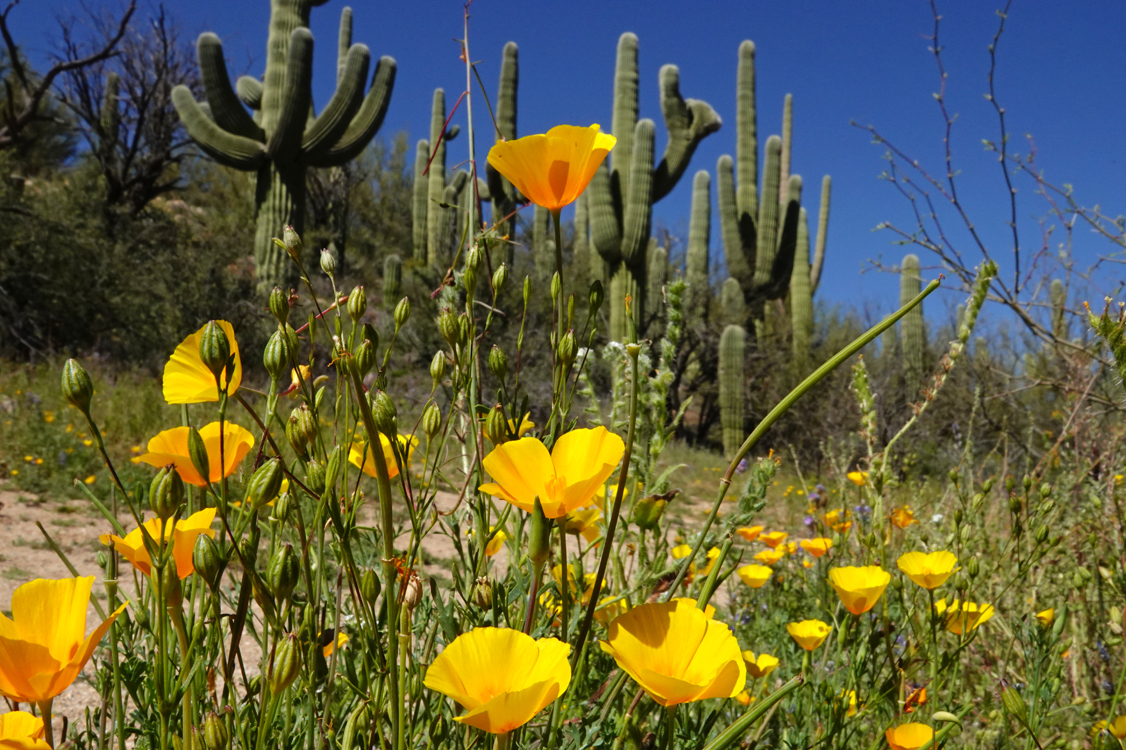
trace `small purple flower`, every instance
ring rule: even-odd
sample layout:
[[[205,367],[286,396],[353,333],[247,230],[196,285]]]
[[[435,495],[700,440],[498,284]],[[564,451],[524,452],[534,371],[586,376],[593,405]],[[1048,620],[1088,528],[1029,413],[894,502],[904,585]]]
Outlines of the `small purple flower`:
[[[858,518],[861,525],[867,525],[871,516],[871,509],[867,504],[862,504],[854,507],[854,511]]]
[[[737,466],[736,469],[739,474],[744,473],[747,469],[748,465],[746,460],[744,457]]]
[[[803,523],[806,527],[812,528],[816,523],[815,519],[811,516],[806,516]]]
[[[824,485],[820,484],[816,485],[815,489],[817,493],[823,493],[826,491]]]

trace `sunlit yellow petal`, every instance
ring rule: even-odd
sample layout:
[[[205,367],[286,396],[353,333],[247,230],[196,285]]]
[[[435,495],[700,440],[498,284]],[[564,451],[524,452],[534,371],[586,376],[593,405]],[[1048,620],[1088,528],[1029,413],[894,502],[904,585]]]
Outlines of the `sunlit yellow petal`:
[[[909,723],[887,729],[885,734],[890,750],[917,750],[931,741],[934,736],[934,730],[927,725],[916,723]]]
[[[168,404],[186,404],[219,401],[214,375],[200,360],[199,346],[206,324],[197,331],[186,338],[175,350],[166,364],[163,376],[163,394]],[[242,370],[240,355],[232,324],[226,321],[218,320],[219,327],[226,333],[234,360],[234,367],[228,393],[233,394],[241,384]],[[222,377],[225,383],[225,373]]]
[[[877,566],[868,566],[858,567],[848,566],[829,570],[829,581],[848,611],[855,615],[869,611],[876,603],[890,582],[890,575]]]
[[[598,124],[586,128],[568,125],[561,125],[552,128],[548,133],[533,135],[511,141],[496,143],[489,152],[488,163],[510,181],[528,200],[552,211],[556,211],[576,200],[589,183],[597,169],[616,142],[613,136],[601,133]]]
[[[494,448],[483,460],[482,465],[494,481],[479,488],[484,492],[501,497],[527,512],[533,512],[534,498],[538,496],[547,516],[552,518],[564,515],[550,490],[554,483],[554,467],[551,456],[541,441],[535,438],[529,437],[507,442]],[[503,492],[498,492],[495,488],[500,488]]]

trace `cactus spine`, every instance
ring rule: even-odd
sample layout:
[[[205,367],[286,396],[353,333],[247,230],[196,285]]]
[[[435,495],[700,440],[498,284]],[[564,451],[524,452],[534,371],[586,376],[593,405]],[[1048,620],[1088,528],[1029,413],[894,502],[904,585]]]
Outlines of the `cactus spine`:
[[[173,88],[172,100],[190,136],[215,160],[232,168],[257,172],[256,203],[258,213],[255,246],[259,291],[268,290],[289,276],[285,252],[271,241],[287,224],[302,232],[305,212],[305,174],[308,167],[338,167],[359,156],[381,126],[394,84],[396,62],[385,56],[377,63],[370,87],[364,92],[371,55],[365,44],[351,44],[351,9],[342,12],[339,40],[338,87],[321,113],[310,118],[313,39],[308,27],[310,10],[318,0],[272,0],[264,82],[242,77],[235,89],[231,86],[219,37],[209,32],[198,37],[197,50],[202,80],[207,95],[206,110],[183,84]],[[257,111],[257,117],[250,116],[243,104]]]
[[[916,392],[922,387],[925,365],[925,336],[922,306],[921,303],[907,313],[899,322],[899,339],[904,368],[905,383],[909,392]],[[900,307],[904,306],[921,292],[921,280],[918,256],[909,253],[902,259],[900,291]]]
[[[626,332],[625,295],[632,295],[634,320],[641,320],[644,312],[645,266],[653,205],[671,191],[683,174],[700,140],[720,127],[721,119],[707,103],[682,97],[679,90],[679,72],[675,65],[664,65],[660,72],[661,105],[669,138],[661,162],[655,166],[655,124],[649,119],[638,119],[638,43],[635,34],[625,33],[619,39],[615,76],[612,133],[617,139],[617,145],[610,155],[610,163],[597,171],[588,189],[588,207],[594,245],[610,269],[611,339],[623,340]]]
[[[685,268],[686,280],[688,285],[686,311],[687,322],[690,327],[699,325],[706,319],[708,303],[711,293],[709,285],[710,201],[710,174],[705,170],[699,170],[694,177]]]
[[[719,373],[719,395],[724,454],[729,457],[735,455],[744,440],[744,355],[746,331],[741,325],[728,325],[723,331],[720,342]]]
[[[809,250],[809,235],[806,211],[803,207],[800,211],[797,233],[797,243],[790,287],[791,299],[792,340],[794,357],[802,365],[808,355],[813,331],[813,310]]]

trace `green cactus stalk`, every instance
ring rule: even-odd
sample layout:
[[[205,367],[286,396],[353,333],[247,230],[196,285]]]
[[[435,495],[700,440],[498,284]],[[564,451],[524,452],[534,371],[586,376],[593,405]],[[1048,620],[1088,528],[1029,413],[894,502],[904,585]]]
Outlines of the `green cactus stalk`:
[[[588,209],[594,246],[610,268],[611,339],[622,341],[626,334],[625,295],[631,295],[634,319],[639,322],[644,316],[645,265],[653,205],[668,194],[681,178],[699,142],[720,127],[721,119],[707,102],[682,98],[679,89],[679,70],[673,65],[662,66],[660,73],[661,105],[669,137],[662,159],[655,165],[655,124],[649,119],[638,119],[638,40],[633,33],[625,33],[619,39],[615,76],[612,133],[617,139],[617,145],[610,155],[609,163],[597,171],[588,189]]]
[[[721,335],[718,367],[720,411],[724,452],[725,456],[730,457],[736,454],[745,437],[744,428],[744,359],[746,331],[741,325],[728,325]]]
[[[429,158],[429,140],[422,139],[417,142],[413,178],[412,213],[412,238],[413,258],[425,263],[427,259],[427,229],[428,193],[428,179],[424,176]]]
[[[797,362],[804,364],[808,357],[814,324],[809,249],[809,236],[807,214],[803,207],[800,212],[794,265],[790,284],[791,303],[792,341],[794,357]]]
[[[702,325],[707,316],[711,292],[709,284],[710,277],[709,260],[710,228],[710,174],[705,170],[700,170],[694,175],[685,269],[685,277],[688,285],[685,315],[689,327],[696,327]]]
[[[793,95],[788,93],[784,97],[782,131],[782,145],[780,157],[780,184],[781,188],[780,203],[785,204],[788,198],[787,193],[788,180],[791,172],[792,150],[792,130],[793,108]]]
[[[647,258],[647,286],[645,298],[650,301],[651,314],[647,332],[649,339],[657,338],[663,330],[663,323],[662,319],[665,306],[662,302],[663,295],[662,291],[667,281],[668,275],[668,249],[658,244],[656,238],[651,238]]]
[[[817,232],[810,275],[811,295],[816,293],[820,281],[825,255],[829,217],[831,185],[831,179],[830,175],[824,175],[822,182],[821,199]]]
[[[386,257],[384,261],[383,286],[383,295],[385,304],[389,305],[393,305],[401,289],[402,271],[400,255],[392,254]]]
[[[305,212],[305,174],[308,167],[338,167],[359,156],[381,126],[395,80],[396,64],[390,56],[379,59],[368,92],[364,91],[371,54],[364,44],[351,44],[351,10],[343,10],[339,37],[338,86],[322,112],[312,117],[311,87],[313,39],[308,27],[311,8],[323,0],[272,0],[264,82],[244,77],[238,84],[239,96],[232,88],[219,38],[211,32],[200,35],[196,47],[207,103],[206,110],[183,84],[173,88],[172,100],[190,137],[217,162],[233,168],[257,172],[256,198],[257,218],[255,245],[258,289],[263,293],[291,277],[286,253],[272,241],[287,224],[302,232]],[[249,114],[243,104],[257,110],[257,118]]]
[[[925,351],[926,345],[922,305],[920,304],[907,313],[899,322],[899,336],[905,383],[910,394],[916,392],[922,387],[925,369]],[[908,254],[902,259],[900,290],[900,306],[904,305],[921,292],[921,277],[918,257],[913,254]]]
[[[1050,286],[1049,293],[1051,308],[1051,330],[1055,341],[1062,341],[1068,338],[1068,329],[1066,313],[1067,293],[1063,281],[1059,279],[1052,279]]]
[[[535,204],[533,215],[533,221],[531,235],[531,245],[533,266],[535,278],[541,281],[550,281],[555,272],[555,251],[554,226],[550,212],[545,208]]]
[[[496,115],[497,137],[513,141],[517,136],[517,100],[519,73],[517,44],[508,41],[503,50],[500,76],[496,101]],[[492,221],[496,226],[496,236],[514,239],[515,217],[504,220],[516,210],[518,196],[514,186],[490,165],[486,165],[488,192],[492,199]],[[511,265],[514,246],[511,242],[508,246],[507,260]]]
[[[581,297],[581,292],[587,289],[594,277],[591,275],[592,263],[589,233],[589,221],[585,193],[579,196],[575,203],[573,254],[571,272],[576,293]]]
[[[746,322],[746,309],[742,289],[737,280],[728,277],[722,285],[720,298],[721,304],[721,321],[726,325],[733,325],[744,326]]]

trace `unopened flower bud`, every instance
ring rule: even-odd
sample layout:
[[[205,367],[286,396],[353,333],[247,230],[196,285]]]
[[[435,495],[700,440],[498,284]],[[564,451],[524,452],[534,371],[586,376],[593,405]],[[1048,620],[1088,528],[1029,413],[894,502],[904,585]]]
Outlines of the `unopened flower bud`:
[[[528,305],[531,293],[531,280],[530,276],[526,276],[524,280],[522,294],[525,307]]]
[[[984,494],[988,494],[994,486],[995,482],[993,478],[989,478],[984,481],[982,485],[982,491]]]
[[[211,537],[206,534],[201,534],[197,539],[193,549],[192,559],[194,568],[212,590],[217,591],[223,571],[223,563],[217,545]]]
[[[285,373],[289,362],[289,351],[287,339],[284,333],[280,329],[271,336],[264,349],[263,360],[264,365],[272,380],[279,381]]]
[[[275,286],[271,292],[269,298],[269,309],[279,323],[284,325],[288,319],[290,308],[288,295],[279,287]]]
[[[385,391],[376,391],[372,398],[372,415],[377,429],[392,439],[397,433],[397,412],[393,401]]]
[[[205,481],[210,481],[210,473],[209,458],[204,441],[198,430],[194,426],[189,428],[188,441],[188,451],[190,460],[198,475]]]
[[[438,432],[441,428],[442,418],[441,411],[438,406],[432,403],[425,409],[422,418],[422,428],[428,439],[432,439]]]
[[[325,491],[332,491],[341,475],[345,458],[344,449],[338,444],[329,455],[324,478]]]
[[[84,415],[89,417],[90,406],[94,390],[91,378],[79,362],[74,359],[68,359],[63,368],[61,379],[62,393],[67,400]]]
[[[438,324],[439,332],[451,347],[456,347],[460,341],[461,329],[456,314],[447,307],[440,312],[438,319]]]
[[[320,257],[320,267],[325,274],[331,278],[334,278],[337,265],[335,255],[328,249],[326,248],[321,250]]]
[[[1019,495],[1012,495],[1009,500],[1009,507],[1012,514],[1020,514],[1023,504]]]
[[[1001,692],[1002,703],[1006,712],[1021,724],[1027,727],[1028,717],[1027,705],[1024,700],[1015,688],[1005,686]]]
[[[287,253],[296,263],[300,264],[303,251],[303,240],[292,225],[287,225],[283,232],[283,245]]]
[[[502,263],[494,272],[492,278],[492,283],[494,294],[499,295],[507,282],[508,278],[508,269],[507,265]]]
[[[288,599],[299,582],[300,574],[300,564],[291,544],[287,542],[281,545],[275,552],[269,563],[267,570],[267,580],[271,588],[271,593],[280,601]]]
[[[498,404],[486,415],[484,430],[485,435],[493,444],[498,446],[505,442],[508,438],[507,431],[507,423],[502,405]]]
[[[1049,499],[1046,500],[1040,505],[1039,512],[1042,515],[1047,515],[1051,513],[1055,508],[1056,504],[1054,500]]]
[[[421,582],[417,574],[412,571],[407,574],[402,584],[401,595],[401,604],[411,611],[421,602],[423,591]]]
[[[961,508],[957,508],[954,513],[954,521],[956,525],[961,526],[964,516],[963,512]]]
[[[396,305],[393,312],[393,317],[397,330],[401,329],[409,319],[411,311],[411,304],[409,298],[403,297]]]
[[[242,538],[238,545],[239,554],[245,568],[252,568],[256,565],[257,551],[257,539],[247,536]]]
[[[381,591],[381,584],[379,578],[373,569],[368,568],[361,577],[360,586],[360,592],[365,602],[370,605],[374,605]]]
[[[202,332],[199,345],[200,359],[217,380],[230,361],[231,355],[230,342],[226,333],[216,321],[211,320],[205,326]]]
[[[227,746],[228,734],[225,723],[213,710],[204,718],[202,735],[204,746],[209,750],[225,750]]]
[[[646,497],[637,501],[631,519],[640,529],[651,531],[657,529],[668,501],[655,497]]]
[[[534,500],[534,505],[530,521],[528,549],[528,558],[537,566],[543,565],[549,557],[551,552],[551,536],[552,522],[546,518],[538,494]]]
[[[298,408],[293,410],[290,414],[296,418],[298,429],[308,442],[309,444],[313,444],[316,440],[319,434],[319,430],[315,419],[307,404],[301,404]]]
[[[589,310],[588,315],[593,318],[597,313],[601,306],[604,300],[604,291],[603,286],[600,280],[595,280],[591,285],[589,291]]]
[[[358,323],[366,311],[367,305],[366,294],[362,285],[354,288],[348,297],[347,308],[350,317],[353,323]]]
[[[971,557],[967,565],[967,571],[970,578],[973,579],[977,578],[980,572],[980,565],[977,556]]]
[[[305,482],[309,489],[313,491],[317,496],[323,495],[326,485],[326,471],[323,465],[315,461],[310,461],[306,466],[306,473]]]
[[[285,432],[287,440],[297,455],[304,461],[309,460],[308,447],[308,443],[307,439],[299,427],[297,417],[292,413],[285,426]]]
[[[255,511],[263,504],[277,497],[280,491],[282,481],[284,477],[283,466],[280,458],[274,458],[268,460],[254,472],[247,485],[243,503]]]
[[[1042,544],[1047,541],[1049,534],[1049,530],[1047,526],[1042,523],[1036,530],[1034,534],[1034,538],[1036,542]]]
[[[1053,489],[1050,483],[1043,483],[1040,487],[1039,491],[1042,498],[1048,498],[1052,493]]]
[[[551,297],[554,305],[558,306],[560,296],[562,292],[562,285],[560,276],[558,272],[555,272],[552,277],[550,288]]]
[[[508,369],[508,363],[507,356],[502,348],[494,344],[491,349],[488,358],[488,366],[493,375],[502,383],[505,381]]]
[[[1032,477],[1028,475],[1025,475],[1022,480],[1023,487],[1026,492],[1031,489],[1033,482]]]
[[[446,366],[446,358],[444,353],[440,351],[434,355],[430,364],[429,370],[433,383],[434,388],[437,388],[445,374]]]
[[[577,356],[578,349],[575,334],[573,330],[569,329],[563,336],[558,348],[558,356],[564,367],[568,367],[573,364]]]
[[[166,520],[172,517],[183,503],[185,490],[183,481],[174,465],[169,465],[160,470],[150,485],[149,492],[150,509],[160,518]]]
[[[267,684],[274,696],[278,695],[291,685],[299,674],[301,663],[299,645],[295,635],[291,633],[285,636],[277,645],[268,665],[267,676]]]
[[[183,594],[176,561],[170,555],[160,572],[161,593],[168,609],[174,609],[182,607]]]
[[[491,609],[493,602],[493,585],[492,580],[486,576],[484,577],[478,577],[475,582],[471,595],[472,600],[476,606],[482,609]]]
[[[284,524],[289,515],[293,501],[292,496],[288,491],[280,494],[276,501],[271,515],[272,519],[280,523]]]
[[[375,364],[376,356],[375,349],[371,341],[366,339],[361,342],[357,348],[353,359],[356,370],[361,380],[371,371]]]

